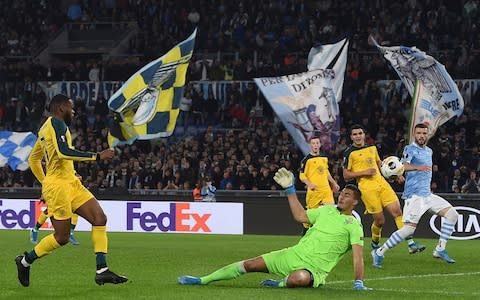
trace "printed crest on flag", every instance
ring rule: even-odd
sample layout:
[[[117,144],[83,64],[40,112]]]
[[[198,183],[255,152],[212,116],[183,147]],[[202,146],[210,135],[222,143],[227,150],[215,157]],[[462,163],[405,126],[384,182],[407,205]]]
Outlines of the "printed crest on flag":
[[[164,55],[146,65],[129,78],[117,92],[111,96],[107,104],[113,115],[113,119],[108,137],[110,147],[125,144],[132,144],[136,139],[146,140],[170,136],[174,131],[179,111],[179,105],[184,89],[186,73],[193,51],[197,29],[185,40],[174,47]]]

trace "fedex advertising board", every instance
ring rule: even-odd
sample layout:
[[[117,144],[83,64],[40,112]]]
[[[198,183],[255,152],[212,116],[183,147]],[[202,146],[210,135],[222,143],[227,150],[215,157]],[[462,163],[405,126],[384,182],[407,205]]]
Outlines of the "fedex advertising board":
[[[243,234],[243,203],[215,203],[193,202],[165,202],[143,201],[99,201],[108,219],[107,229],[112,232],[163,232],[221,234]],[[33,228],[39,215],[44,208],[37,200],[27,199],[0,199],[0,229],[24,229]],[[91,226],[85,219],[79,218],[76,231],[90,231]],[[52,227],[48,222],[44,227]]]

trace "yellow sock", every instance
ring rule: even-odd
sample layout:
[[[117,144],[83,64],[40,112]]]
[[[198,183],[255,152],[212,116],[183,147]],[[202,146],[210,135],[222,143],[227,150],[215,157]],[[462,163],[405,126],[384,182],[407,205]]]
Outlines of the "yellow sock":
[[[373,242],[378,244],[380,240],[382,227],[378,227],[375,223],[372,223],[371,229],[372,235],[372,240]]]
[[[76,226],[76,225],[78,221],[78,216],[77,214],[73,214],[71,220],[71,225]]]
[[[92,226],[92,240],[94,248],[94,252],[96,253],[100,252],[103,253],[107,253],[108,245],[108,241],[106,231],[106,226]]]
[[[54,234],[49,234],[40,241],[34,248],[34,250],[38,257],[41,257],[49,254],[56,249],[61,247],[61,246],[56,240],[54,236]]]
[[[394,218],[397,228],[397,229],[401,229],[404,225],[403,220],[402,221],[403,217],[401,216],[397,216],[396,218],[395,216],[395,220]]]
[[[43,225],[48,217],[47,213],[46,215],[45,212],[42,212],[39,217],[37,221],[38,224]]]

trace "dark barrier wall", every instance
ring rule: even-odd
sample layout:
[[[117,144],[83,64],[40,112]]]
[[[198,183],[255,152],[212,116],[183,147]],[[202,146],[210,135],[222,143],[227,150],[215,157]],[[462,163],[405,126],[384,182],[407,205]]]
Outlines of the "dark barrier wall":
[[[217,202],[244,202],[244,234],[294,235],[301,235],[302,225],[294,221],[290,211],[287,199],[282,192],[274,191],[217,191]],[[454,239],[480,239],[480,194],[442,194],[441,196],[448,200],[459,212],[460,216],[455,228]],[[97,199],[155,201],[191,201],[191,191],[148,191],[148,190],[124,192],[119,193],[101,190],[95,192]],[[427,213],[422,218],[415,233],[417,237],[437,238],[440,230],[440,219]],[[36,199],[39,195],[38,191],[28,191],[5,189],[0,191],[0,198]],[[372,221],[371,216],[363,214],[364,210],[363,202],[356,207],[357,217],[361,218],[364,228],[365,236],[370,236],[370,229]],[[381,235],[386,237],[396,230],[393,220],[386,212],[386,223]],[[300,200],[304,202],[305,192],[298,192]]]

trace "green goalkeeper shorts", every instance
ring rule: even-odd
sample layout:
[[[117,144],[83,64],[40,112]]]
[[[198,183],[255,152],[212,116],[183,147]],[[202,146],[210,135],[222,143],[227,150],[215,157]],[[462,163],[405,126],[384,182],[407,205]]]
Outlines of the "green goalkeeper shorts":
[[[262,259],[263,258],[270,273],[285,277],[298,270],[308,270],[313,276],[314,281],[313,283],[313,287],[317,287],[325,284],[325,280],[328,274],[325,272],[308,264],[299,257],[297,253],[291,248],[286,248],[281,250],[275,251],[262,255]]]

